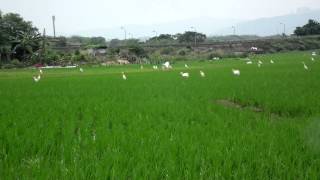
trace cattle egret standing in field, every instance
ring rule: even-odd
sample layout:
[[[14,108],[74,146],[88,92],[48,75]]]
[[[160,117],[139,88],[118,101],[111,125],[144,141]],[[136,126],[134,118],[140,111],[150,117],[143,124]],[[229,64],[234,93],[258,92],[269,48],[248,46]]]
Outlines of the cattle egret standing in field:
[[[79,68],[79,70],[81,73],[84,72],[83,68]]]
[[[311,61],[315,61],[315,60],[312,56]]]
[[[42,69],[39,69],[39,73],[42,74],[43,74],[43,73]]]
[[[240,70],[236,69],[232,69],[233,74],[237,76],[240,76]]]
[[[189,68],[190,67],[186,64],[185,63],[185,68]]]
[[[142,64],[140,67],[141,70],[144,68]]]
[[[316,56],[316,52],[312,52],[312,56]]]
[[[269,63],[274,64],[274,61],[272,60],[269,61],[271,62]]]
[[[258,63],[259,64],[263,64],[263,62],[259,60]]]
[[[154,65],[153,68],[155,70],[159,69],[158,68],[158,66]]]
[[[123,80],[127,80],[127,78],[124,72],[122,72],[122,76]]]
[[[200,70],[200,73],[201,77],[205,77],[205,73],[204,72]]]
[[[181,76],[185,78],[189,78],[189,73],[185,72],[187,73],[181,72],[180,71]]]
[[[301,63],[304,65],[304,69],[307,70],[308,70],[308,66],[303,62]]]
[[[252,64],[252,61],[247,61],[246,64]]]
[[[33,76],[34,81],[36,82],[40,81],[41,77],[40,74],[37,76]]]
[[[163,65],[163,69],[171,69],[172,68],[169,62],[167,60]]]

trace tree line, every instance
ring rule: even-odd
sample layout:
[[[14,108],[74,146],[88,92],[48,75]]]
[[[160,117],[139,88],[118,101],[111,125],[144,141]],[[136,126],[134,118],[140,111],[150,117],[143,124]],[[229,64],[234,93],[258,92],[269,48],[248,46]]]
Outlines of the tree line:
[[[25,65],[30,65],[38,63],[45,63],[56,62],[60,59],[69,60],[80,60],[84,57],[78,52],[71,54],[66,54],[58,52],[54,52],[51,48],[50,40],[54,39],[55,45],[63,48],[71,44],[81,44],[83,48],[110,47],[110,49],[121,46],[129,46],[129,52],[141,56],[145,54],[141,44],[157,44],[162,45],[180,43],[189,44],[191,45],[208,41],[214,41],[214,38],[207,38],[206,35],[198,32],[187,31],[183,33],[178,33],[173,35],[169,34],[162,34],[152,37],[145,42],[142,42],[137,39],[130,39],[124,40],[114,39],[108,42],[106,41],[104,37],[85,37],[79,36],[63,37],[63,36],[55,38],[47,36],[41,35],[40,31],[29,21],[24,20],[19,14],[13,13],[9,13],[3,14],[0,10],[0,65],[13,62],[17,64],[22,63]],[[305,26],[297,27],[294,32],[296,36],[316,35],[320,35],[320,23],[314,20],[309,20]],[[113,54],[119,54],[119,51],[115,50]]]

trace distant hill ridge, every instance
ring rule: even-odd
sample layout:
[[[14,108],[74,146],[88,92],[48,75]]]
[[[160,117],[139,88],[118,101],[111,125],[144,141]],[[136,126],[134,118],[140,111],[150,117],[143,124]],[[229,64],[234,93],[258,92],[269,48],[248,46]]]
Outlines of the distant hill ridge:
[[[316,10],[300,9],[296,13],[273,17],[263,18],[247,21],[236,19],[218,19],[206,17],[197,18],[166,23],[150,25],[126,25],[125,27],[127,31],[127,38],[137,38],[146,39],[149,37],[155,36],[154,29],[159,34],[174,34],[192,30],[191,26],[195,27],[197,31],[207,34],[208,36],[213,35],[228,35],[233,34],[232,26],[236,26],[236,35],[251,35],[268,36],[283,33],[283,25],[279,23],[284,23],[286,27],[286,34],[291,34],[297,26],[301,26],[307,23],[308,19],[314,19],[320,22],[320,9]],[[97,36],[102,36],[108,39],[118,38],[123,40],[124,36],[124,31],[119,28],[121,27],[115,27],[113,28],[104,28],[87,30],[68,35]]]

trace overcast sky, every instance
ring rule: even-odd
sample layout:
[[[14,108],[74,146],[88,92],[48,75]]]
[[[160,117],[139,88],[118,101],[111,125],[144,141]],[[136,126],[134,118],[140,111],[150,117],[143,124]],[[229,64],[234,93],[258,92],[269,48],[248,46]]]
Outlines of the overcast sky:
[[[52,32],[51,18],[52,14],[56,16],[57,33],[62,34],[68,34],[89,29],[106,28],[130,24],[153,24],[200,17],[225,18],[240,19],[254,19],[262,17],[268,17],[282,15],[296,12],[297,8],[304,7],[308,7],[312,9],[316,9],[320,8],[320,0],[266,0],[262,1],[258,0],[112,0],[54,0],[0,0],[0,8],[4,13],[11,12],[15,12],[21,14],[25,19],[33,22],[39,29],[46,28],[48,33]]]

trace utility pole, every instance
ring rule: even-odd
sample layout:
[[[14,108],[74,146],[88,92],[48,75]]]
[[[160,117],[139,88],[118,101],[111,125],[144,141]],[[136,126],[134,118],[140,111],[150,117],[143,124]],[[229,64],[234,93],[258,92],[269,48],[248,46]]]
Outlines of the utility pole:
[[[194,29],[195,35],[194,40],[195,38],[195,43],[194,43],[196,47],[196,42],[197,42],[196,38],[197,34],[195,27],[192,26],[191,29]]]
[[[152,33],[155,33],[156,41],[158,40],[158,35],[157,31],[153,30]]]
[[[286,27],[285,23],[280,22],[281,25],[283,25],[283,35],[286,35]]]
[[[234,26],[232,26],[233,31],[233,35],[236,35],[236,27]]]
[[[121,28],[124,32],[125,37],[125,41],[127,39],[126,36],[127,36],[127,32],[125,28],[122,26],[121,27]]]
[[[55,26],[55,16],[52,16],[53,27],[54,39],[56,37]]]

